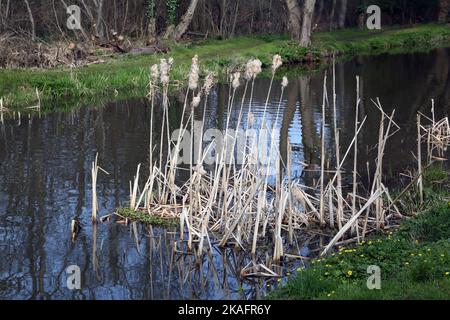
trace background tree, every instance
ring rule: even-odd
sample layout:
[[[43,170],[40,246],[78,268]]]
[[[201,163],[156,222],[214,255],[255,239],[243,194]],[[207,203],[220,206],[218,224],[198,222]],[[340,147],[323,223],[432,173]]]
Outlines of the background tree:
[[[316,0],[305,0],[305,2],[303,10],[303,19],[300,43],[301,46],[306,47],[310,46],[311,42],[312,16],[313,18],[314,9]]]
[[[286,0],[286,4],[288,12],[289,20],[288,24],[288,28],[293,39],[300,41],[301,31],[301,12],[300,7],[297,1],[298,0]]]
[[[370,4],[380,5],[382,12],[383,25],[424,23],[438,20],[442,23],[448,21],[449,0],[317,0],[313,10],[307,13],[304,9],[311,4],[311,0],[125,0],[6,0],[0,0],[0,36],[4,33],[12,34],[22,39],[34,39],[50,43],[57,40],[89,42],[93,37],[102,42],[111,40],[113,30],[132,40],[143,40],[151,43],[159,37],[179,38],[187,34],[191,37],[205,38],[210,37],[227,38],[240,35],[259,34],[279,34],[290,32],[293,38],[300,42],[303,26],[314,25],[320,30],[357,26],[364,8]],[[81,10],[82,31],[67,30],[66,25],[67,15],[66,8],[70,5],[78,5]],[[303,40],[307,43],[311,30],[306,27]]]
[[[181,19],[180,23],[177,26],[174,32],[173,38],[178,42],[185,33],[192,21],[196,8],[198,4],[198,0],[191,0],[190,4],[186,12]]]
[[[438,23],[447,23],[448,14],[450,6],[450,0],[439,0]]]
[[[338,28],[343,29],[345,26],[346,17],[347,9],[347,0],[341,0],[340,3],[340,8],[338,16]]]

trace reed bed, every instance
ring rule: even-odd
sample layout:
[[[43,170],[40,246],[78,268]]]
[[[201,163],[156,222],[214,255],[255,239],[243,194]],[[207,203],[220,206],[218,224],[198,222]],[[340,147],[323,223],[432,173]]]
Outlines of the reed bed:
[[[450,124],[448,116],[436,121],[434,100],[432,100],[431,115],[427,116],[421,113],[418,114],[418,120],[417,122],[419,135],[418,139],[421,143],[426,144],[426,151],[427,157],[426,156],[427,165],[435,161],[443,161],[447,160],[445,156],[450,145]]]
[[[213,84],[213,74],[207,74],[202,87],[200,83],[198,56],[193,58],[178,133],[171,134],[169,126],[169,104],[167,94],[173,60],[162,59],[160,65],[151,66],[149,85],[149,97],[153,114],[156,93],[162,94],[162,110],[163,118],[159,143],[150,134],[150,173],[140,191],[139,187],[141,178],[139,164],[134,181],[130,183],[130,209],[152,215],[179,219],[180,239],[175,245],[177,251],[195,255],[199,258],[211,251],[214,246],[233,247],[252,254],[253,262],[240,270],[243,275],[252,276],[277,277],[276,273],[266,266],[280,263],[286,257],[302,257],[286,250],[296,236],[312,229],[334,230],[329,235],[327,244],[322,247],[321,253],[326,254],[337,244],[348,241],[362,241],[368,233],[388,228],[392,219],[401,215],[383,181],[383,160],[388,140],[401,128],[394,122],[395,110],[388,114],[383,109],[379,100],[372,100],[373,107],[380,112],[377,152],[374,162],[374,171],[368,191],[359,188],[359,177],[358,140],[368,117],[359,118],[360,95],[358,84],[355,111],[355,122],[354,136],[349,145],[341,146],[339,136],[339,128],[336,118],[336,97],[335,72],[333,67],[333,124],[336,154],[332,170],[328,169],[325,159],[325,123],[328,119],[325,111],[328,104],[327,77],[324,78],[322,115],[320,183],[313,186],[305,186],[291,175],[291,148],[288,142],[287,163],[283,162],[276,141],[276,122],[269,122],[266,111],[277,71],[282,64],[281,57],[277,55],[273,57],[271,81],[261,121],[257,127],[250,109],[244,121],[243,106],[246,100],[251,107],[255,79],[261,71],[261,61],[250,59],[245,69],[231,74],[223,141],[214,140],[207,145],[193,143],[193,137],[186,134],[194,129],[194,117],[202,100],[205,106]],[[419,154],[422,140],[426,138],[428,143],[428,153],[440,155],[449,142],[448,120],[434,121],[434,115],[430,127],[419,126],[424,133],[419,140]],[[236,95],[240,86],[244,86],[242,101],[235,126],[231,126],[231,111],[237,99]],[[190,139],[189,166],[180,166],[182,143],[186,137]],[[255,130],[252,136],[245,134],[245,144],[239,143],[237,130],[242,127]],[[207,165],[205,160],[212,148],[216,149],[214,165]],[[181,171],[187,171],[189,178],[182,183],[177,183],[177,177]],[[284,90],[288,84],[287,78],[283,78],[280,102],[276,118],[281,107]],[[202,137],[205,129],[205,113],[204,109],[199,126]],[[261,152],[260,140],[266,137],[267,152]],[[345,177],[353,182],[351,189],[342,187]],[[155,142],[159,144],[159,158],[153,156]],[[354,168],[351,172],[344,171],[347,166]]]

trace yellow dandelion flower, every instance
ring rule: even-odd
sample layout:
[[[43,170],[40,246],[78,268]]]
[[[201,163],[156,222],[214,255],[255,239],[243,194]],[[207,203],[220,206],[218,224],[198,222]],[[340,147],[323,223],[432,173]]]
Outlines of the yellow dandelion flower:
[[[405,262],[405,265],[409,265],[409,262]]]
[[[353,273],[350,269],[347,273],[348,278],[349,277],[352,276]]]
[[[443,275],[448,276],[450,275],[450,272],[444,272],[446,273]]]

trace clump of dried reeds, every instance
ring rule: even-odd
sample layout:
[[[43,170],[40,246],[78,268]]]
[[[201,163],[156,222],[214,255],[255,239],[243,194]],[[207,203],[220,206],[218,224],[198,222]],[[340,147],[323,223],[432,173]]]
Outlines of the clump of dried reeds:
[[[200,85],[198,56],[193,58],[178,134],[170,136],[169,132],[168,111],[168,88],[172,61],[161,60],[160,65],[151,67],[149,94],[154,109],[154,95],[158,85],[162,86],[163,108],[159,161],[154,161],[151,155],[153,150],[152,132],[150,138],[150,174],[143,188],[139,190],[139,165],[134,182],[130,184],[130,209],[135,210],[145,210],[151,215],[167,215],[180,217],[180,243],[187,242],[187,252],[196,251],[197,256],[202,256],[216,239],[219,246],[234,246],[245,250],[250,249],[256,259],[260,240],[272,239],[272,261],[277,263],[284,258],[286,241],[292,243],[295,233],[313,225],[328,226],[339,230],[321,253],[325,254],[344,237],[356,237],[357,241],[364,239],[367,233],[384,228],[389,221],[390,211],[397,210],[383,182],[383,160],[388,139],[400,129],[394,120],[395,110],[389,114],[384,111],[379,100],[371,101],[381,116],[378,136],[377,155],[374,161],[374,172],[368,192],[358,191],[358,140],[367,118],[359,118],[360,99],[358,86],[355,113],[355,124],[354,137],[346,148],[340,144],[336,107],[335,71],[333,67],[333,124],[336,154],[334,170],[326,169],[324,135],[327,118],[325,111],[328,103],[327,80],[325,75],[323,89],[320,182],[318,186],[305,186],[291,176],[291,151],[289,141],[287,163],[283,162],[276,144],[275,122],[270,127],[266,120],[266,109],[272,90],[275,74],[282,64],[281,57],[273,56],[272,75],[260,127],[254,128],[254,117],[249,109],[247,121],[243,121],[243,107],[249,85],[251,89],[248,104],[251,110],[254,80],[261,71],[261,61],[252,59],[248,62],[243,76],[238,72],[233,73],[229,80],[230,86],[224,140],[216,151],[216,160],[213,167],[206,171],[204,161],[211,147],[220,143],[215,140],[205,146],[201,143],[195,150],[192,136],[188,134],[189,126],[194,131],[194,115],[203,98],[205,105],[213,85],[213,77],[210,73],[204,80],[204,86]],[[448,145],[448,121],[432,122],[431,132],[426,134],[432,151],[438,152],[443,145]],[[186,138],[191,140],[190,164],[188,169],[179,167],[181,142]],[[245,82],[236,127],[231,127],[231,110],[243,78]],[[352,151],[352,191],[345,190],[342,183],[345,166]],[[253,137],[245,135],[245,145],[238,147],[238,132],[242,122],[246,129],[256,129]],[[259,264],[246,267],[245,273],[274,275]],[[176,183],[176,178],[181,170],[189,170],[189,178],[183,183]],[[285,88],[289,85],[287,78],[283,78],[281,95],[277,115],[277,121]],[[167,160],[163,161],[163,136],[167,139]],[[202,138],[205,124],[205,110],[199,126]],[[267,145],[258,144],[256,138],[267,137]]]
[[[432,100],[431,112],[431,116],[427,116],[421,113],[418,116],[418,129],[419,141],[426,144],[427,164],[429,164],[435,161],[442,161],[446,160],[445,155],[450,145],[450,123],[448,117],[445,117],[439,120],[436,120],[435,113],[435,107],[434,100]],[[425,119],[425,123],[422,119]]]

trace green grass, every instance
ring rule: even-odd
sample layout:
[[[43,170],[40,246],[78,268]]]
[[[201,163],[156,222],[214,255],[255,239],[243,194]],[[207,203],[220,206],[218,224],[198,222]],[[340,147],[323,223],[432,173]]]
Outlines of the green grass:
[[[420,49],[449,44],[450,28],[438,25],[421,25],[416,27],[404,29],[386,29],[382,31],[374,31],[351,29],[329,32],[321,32],[314,34],[312,47],[308,49],[302,48],[290,40],[287,35],[247,37],[239,37],[227,40],[208,40],[198,44],[173,44],[171,53],[164,55],[141,56],[135,57],[117,57],[104,64],[91,65],[71,70],[64,68],[49,70],[3,70],[0,74],[0,97],[4,97],[6,106],[21,108],[33,105],[36,101],[35,88],[39,88],[44,109],[62,108],[85,101],[93,103],[109,100],[119,100],[145,96],[148,79],[148,70],[151,64],[157,63],[161,57],[174,57],[175,63],[172,75],[173,87],[177,88],[184,85],[193,55],[198,54],[203,72],[210,71],[223,74],[226,69],[241,66],[250,58],[259,58],[266,67],[270,65],[272,54],[281,54],[286,64],[301,62],[312,55],[317,62],[334,52],[347,56],[358,54],[371,54],[387,51]]]
[[[327,257],[313,260],[311,266],[305,269],[298,269],[297,274],[284,285],[268,295],[268,299],[335,299],[339,300],[368,299],[450,299],[450,203],[444,198],[436,196],[433,201],[428,203],[428,209],[404,222],[397,231],[373,236],[364,243],[348,247],[339,247],[337,251]],[[373,265],[379,266],[381,270],[381,290],[369,290],[366,284],[368,277],[367,268]],[[439,179],[448,179],[446,173],[438,167],[434,167],[425,174],[427,184],[431,185]],[[449,196],[448,185],[444,194],[440,185],[434,188],[438,194]]]
[[[116,211],[117,214],[123,217],[131,220],[136,222],[140,222],[153,225],[167,227],[174,227],[179,225],[179,219],[164,218],[148,214],[148,212],[144,211],[135,211],[128,208],[118,208]]]

